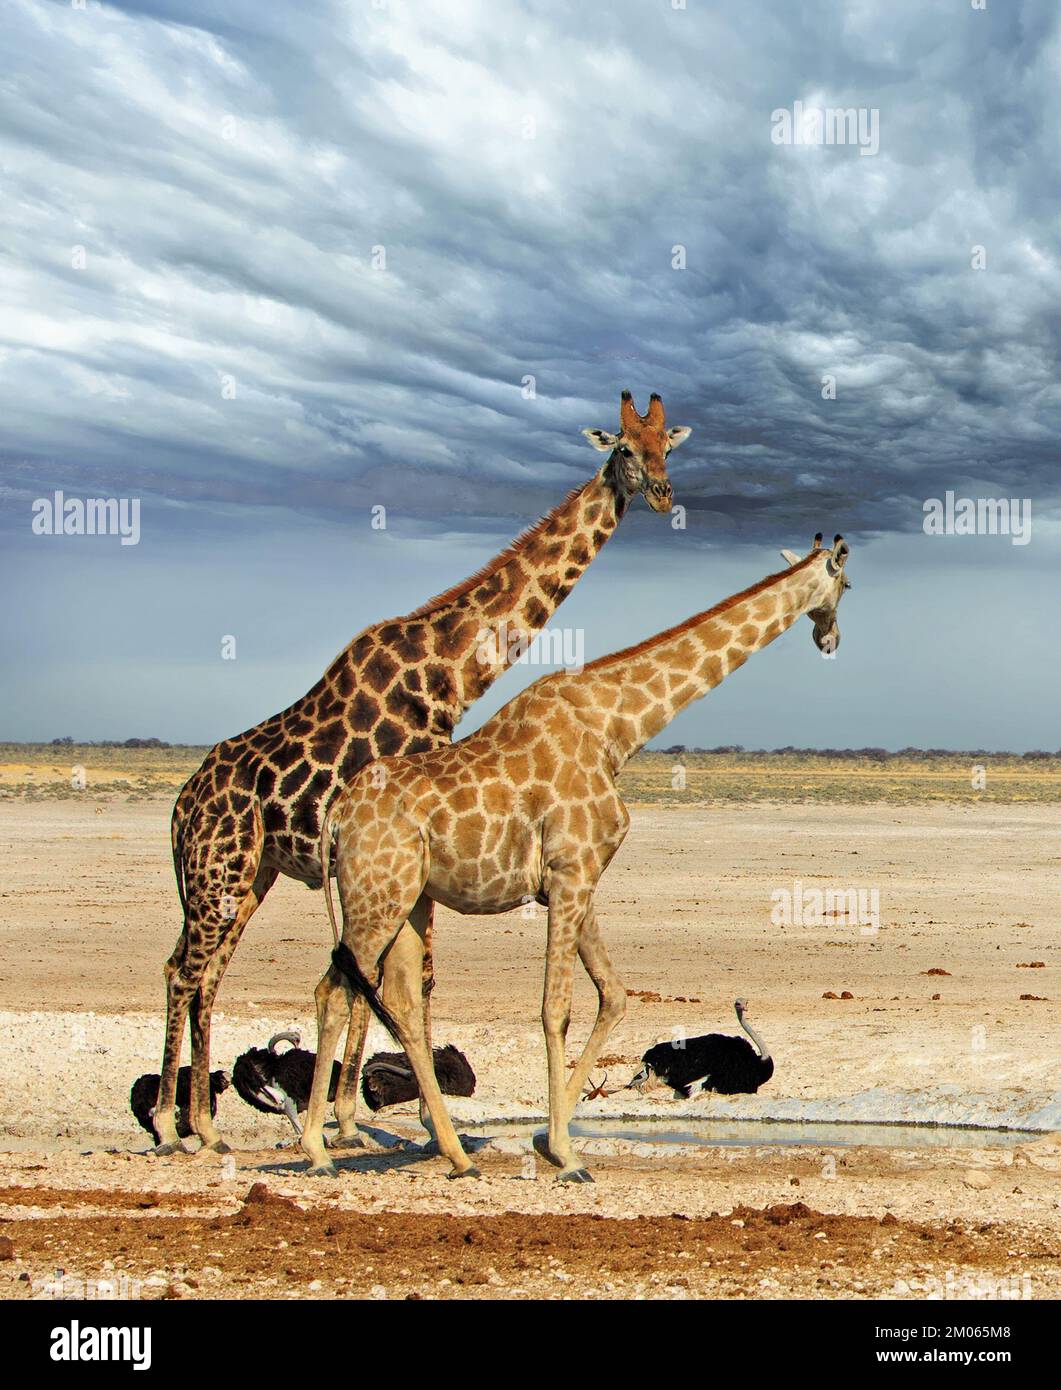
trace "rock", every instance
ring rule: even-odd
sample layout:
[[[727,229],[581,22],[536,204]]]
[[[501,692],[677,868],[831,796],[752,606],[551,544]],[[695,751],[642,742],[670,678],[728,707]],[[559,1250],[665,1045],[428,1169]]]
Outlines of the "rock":
[[[1061,1133],[1046,1134],[1041,1138],[1021,1145],[1015,1152],[1014,1160],[1056,1172],[1061,1170]]]
[[[981,1191],[989,1188],[991,1184],[990,1176],[981,1170],[969,1169],[964,1172],[962,1179],[964,1185],[972,1189]]]

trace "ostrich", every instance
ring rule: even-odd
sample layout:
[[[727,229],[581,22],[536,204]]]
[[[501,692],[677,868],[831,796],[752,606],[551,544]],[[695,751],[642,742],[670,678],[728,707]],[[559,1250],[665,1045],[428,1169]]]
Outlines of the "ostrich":
[[[240,1055],[233,1065],[232,1083],[243,1100],[264,1113],[286,1114],[298,1135],[303,1131],[299,1116],[307,1108],[317,1054],[300,1048],[300,1033],[292,1031],[279,1033],[271,1038],[266,1048],[254,1048]],[[373,1111],[404,1101],[417,1099],[419,1092],[412,1069],[404,1053],[376,1053],[363,1067],[362,1089],[367,1103]],[[469,1096],[475,1091],[476,1078],[466,1058],[452,1045],[434,1049],[435,1067],[440,1086],[445,1094]],[[329,1100],[334,1100],[340,1072],[339,1062],[334,1062],[329,1087]],[[291,1050],[281,1053],[276,1050],[281,1042],[292,1043]]]
[[[685,1040],[684,1044],[660,1043],[643,1053],[641,1069],[626,1087],[640,1090],[661,1083],[671,1086],[680,1098],[688,1098],[696,1089],[723,1094],[754,1093],[773,1075],[774,1062],[762,1041],[744,1017],[748,1000],[736,999],[734,1006],[738,1022],[751,1040],[751,1044],[743,1038],[715,1033]]]
[[[130,1106],[140,1126],[153,1137],[155,1143],[161,1142],[154,1124],[154,1114],[157,1104],[160,1076],[156,1073],[147,1073],[137,1078],[130,1090]],[[190,1122],[188,1111],[190,1099],[190,1066],[179,1068],[176,1093],[177,1116],[176,1121],[178,1137],[182,1139],[192,1137],[195,1132]],[[231,1085],[230,1076],[224,1070],[215,1070],[209,1074],[211,1117],[216,1116],[218,1096]]]
[[[370,1109],[375,1112],[384,1107],[419,1098],[419,1087],[405,1052],[382,1052],[374,1055],[365,1065],[362,1072],[362,1093]],[[453,1044],[434,1048],[434,1067],[439,1086],[443,1094],[458,1096],[472,1096],[477,1083],[474,1071],[464,1055]]]
[[[264,1113],[286,1114],[298,1136],[303,1130],[298,1114],[307,1108],[317,1054],[300,1048],[300,1034],[296,1031],[280,1032],[270,1039],[266,1048],[252,1048],[237,1057],[232,1069],[232,1083],[243,1100],[254,1108]],[[334,1062],[327,1099],[334,1100],[340,1071],[339,1062]],[[276,1050],[282,1042],[291,1044],[290,1050],[282,1053]]]

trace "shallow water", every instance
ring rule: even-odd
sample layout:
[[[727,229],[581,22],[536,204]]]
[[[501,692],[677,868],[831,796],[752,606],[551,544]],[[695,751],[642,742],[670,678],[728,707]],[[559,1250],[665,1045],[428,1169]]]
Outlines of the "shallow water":
[[[715,1147],[811,1146],[832,1147],[865,1146],[908,1149],[925,1148],[1008,1148],[1041,1136],[1037,1132],[953,1126],[843,1122],[837,1123],[752,1120],[735,1121],[712,1119],[627,1119],[588,1119],[572,1121],[571,1132],[575,1137],[619,1140],[628,1142]],[[460,1130],[481,1138],[527,1138],[546,1131],[542,1125],[524,1122],[498,1123],[480,1126],[460,1125]]]

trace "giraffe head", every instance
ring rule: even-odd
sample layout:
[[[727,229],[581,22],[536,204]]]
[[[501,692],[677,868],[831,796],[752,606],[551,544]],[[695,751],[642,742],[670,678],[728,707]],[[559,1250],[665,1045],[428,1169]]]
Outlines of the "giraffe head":
[[[782,550],[782,556],[792,567],[816,556],[821,570],[820,580],[821,601],[807,613],[813,624],[813,639],[817,648],[826,655],[831,655],[839,648],[840,634],[836,616],[838,605],[845,590],[852,587],[845,574],[845,563],[850,549],[840,534],[836,535],[831,549],[822,547],[822,533],[817,533],[808,557],[802,557],[789,550]]]
[[[596,449],[612,453],[615,476],[628,497],[640,492],[654,511],[667,513],[672,504],[672,489],[667,473],[666,455],[690,436],[691,427],[666,427],[663,401],[657,393],[651,395],[647,413],[643,417],[636,411],[631,393],[625,389],[621,394],[620,429],[617,435],[600,429],[588,428],[582,431]]]

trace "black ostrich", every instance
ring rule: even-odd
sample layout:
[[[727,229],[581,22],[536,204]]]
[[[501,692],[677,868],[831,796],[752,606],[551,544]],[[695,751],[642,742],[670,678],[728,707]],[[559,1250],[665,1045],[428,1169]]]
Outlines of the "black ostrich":
[[[161,1140],[154,1126],[153,1117],[157,1102],[160,1078],[158,1073],[143,1074],[133,1083],[130,1093],[130,1106],[140,1126],[152,1136],[156,1145]],[[189,1116],[191,1068],[185,1065],[178,1070],[176,1094],[176,1127],[179,1138],[193,1137],[194,1132]],[[230,1087],[231,1081],[227,1073],[222,1070],[215,1070],[209,1074],[211,1117],[216,1116],[218,1096]]]
[[[376,1054],[364,1065],[362,1073],[362,1094],[372,1112],[398,1103],[417,1099],[420,1090],[405,1052],[382,1052]],[[454,1096],[472,1096],[475,1090],[476,1078],[469,1061],[453,1044],[433,1048],[433,1059],[436,1078],[443,1094]]]
[[[286,1114],[298,1136],[303,1130],[298,1114],[307,1110],[317,1054],[300,1048],[300,1033],[293,1031],[278,1033],[271,1038],[266,1048],[253,1048],[238,1056],[232,1068],[232,1084],[244,1101],[263,1113]],[[328,1099],[334,1102],[340,1071],[340,1063],[335,1061],[332,1068]],[[281,1053],[276,1050],[282,1041],[292,1044],[291,1049]]]
[[[774,1062],[762,1041],[745,1019],[747,1000],[737,999],[734,1004],[738,1022],[750,1039],[715,1033],[685,1040],[683,1045],[672,1043],[656,1044],[642,1055],[642,1068],[627,1086],[640,1090],[661,1083],[672,1087],[679,1096],[687,1099],[696,1089],[723,1094],[754,1093],[773,1076]]]

